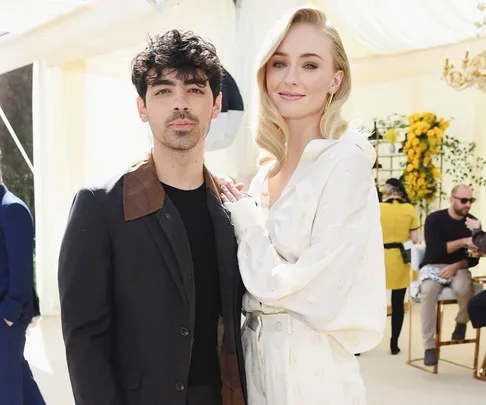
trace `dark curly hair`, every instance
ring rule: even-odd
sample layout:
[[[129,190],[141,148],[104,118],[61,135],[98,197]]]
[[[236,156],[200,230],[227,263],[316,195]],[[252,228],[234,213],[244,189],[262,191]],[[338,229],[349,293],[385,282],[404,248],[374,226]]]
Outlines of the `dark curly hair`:
[[[183,80],[189,78],[204,81],[208,81],[215,101],[220,92],[222,79],[222,67],[215,48],[211,43],[196,35],[191,31],[184,31],[173,29],[161,35],[151,36],[145,50],[139,53],[132,61],[132,82],[145,104],[147,87],[155,81],[161,79],[164,69],[176,70],[178,79]],[[203,71],[206,77],[200,76]]]

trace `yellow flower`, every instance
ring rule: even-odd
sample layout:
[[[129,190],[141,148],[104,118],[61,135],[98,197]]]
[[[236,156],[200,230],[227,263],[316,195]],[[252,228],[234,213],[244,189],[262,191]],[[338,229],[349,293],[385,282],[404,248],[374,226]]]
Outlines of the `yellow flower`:
[[[395,143],[397,138],[398,133],[393,127],[386,132],[384,136],[386,140],[390,143]]]
[[[408,118],[409,126],[407,140],[404,145],[404,152],[408,160],[404,171],[405,187],[413,203],[421,201],[431,202],[436,198],[437,181],[441,176],[440,171],[436,168],[432,162],[433,156],[439,152],[444,130],[448,127],[449,123],[442,118],[439,119],[435,114],[425,111],[426,112],[411,114]]]
[[[430,112],[425,112],[421,114],[422,119],[429,124],[431,124],[435,122],[436,118],[435,114],[434,114]]]
[[[439,121],[439,128],[443,131],[444,131],[450,126],[450,122],[446,121],[444,118],[440,118]]]
[[[414,123],[420,119],[420,114],[416,113],[416,114],[409,115],[408,119],[409,123],[409,124],[413,124]]]

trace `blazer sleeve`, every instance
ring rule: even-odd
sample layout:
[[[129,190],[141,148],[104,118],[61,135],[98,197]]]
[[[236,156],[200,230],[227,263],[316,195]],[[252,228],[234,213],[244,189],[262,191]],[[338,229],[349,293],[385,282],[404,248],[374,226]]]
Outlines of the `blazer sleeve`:
[[[234,204],[225,204],[231,213],[239,243],[238,257],[243,280],[249,293],[262,303],[276,306],[297,314],[318,329],[335,335],[342,344],[355,352],[369,350],[381,341],[385,320],[384,258],[378,203],[368,161],[364,156],[342,158],[331,171],[321,194],[310,238],[311,244],[294,263],[285,260],[272,243],[264,228],[255,221],[255,205],[245,198]],[[349,303],[358,297],[363,300],[361,306],[365,311],[351,310]],[[367,243],[372,238],[373,245]],[[365,280],[362,273],[367,273]],[[340,333],[345,330],[345,336]]]
[[[111,325],[112,319],[111,296],[112,274],[110,238],[101,203],[91,189],[81,189],[74,199],[60,251],[58,276],[61,306],[62,329],[65,343],[68,367],[76,405],[120,405],[111,364]]]
[[[2,231],[7,254],[7,262],[9,274],[8,287],[7,294],[0,305],[0,322],[5,319],[15,323],[22,316],[23,310],[28,303],[32,300],[33,283],[33,255],[34,251],[33,240],[34,238],[33,223],[31,215],[27,208],[21,204],[16,203],[12,203],[5,208],[5,214],[2,220]]]

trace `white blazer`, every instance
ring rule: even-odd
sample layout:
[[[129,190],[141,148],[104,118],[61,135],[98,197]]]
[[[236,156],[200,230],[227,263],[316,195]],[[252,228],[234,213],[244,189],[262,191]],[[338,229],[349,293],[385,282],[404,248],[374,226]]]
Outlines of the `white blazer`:
[[[298,166],[278,201],[268,210],[266,177],[273,163],[263,166],[252,182],[249,193],[255,200],[248,198],[224,205],[230,212],[239,244],[238,255],[240,270],[247,292],[243,302],[246,312],[261,311],[265,313],[288,312],[321,333],[329,334],[351,353],[363,352],[371,349],[382,340],[386,317],[386,299],[384,255],[378,198],[371,169],[376,159],[375,149],[361,133],[347,131],[339,140],[317,139],[310,142],[305,149]]]

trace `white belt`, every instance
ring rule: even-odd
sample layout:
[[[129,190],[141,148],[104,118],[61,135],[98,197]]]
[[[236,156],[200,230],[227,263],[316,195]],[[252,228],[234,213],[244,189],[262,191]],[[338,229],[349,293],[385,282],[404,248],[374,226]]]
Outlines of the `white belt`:
[[[262,332],[284,332],[290,334],[298,330],[312,329],[306,325],[306,324],[287,313],[267,314],[259,312],[250,312],[246,314],[245,326],[257,333]]]

